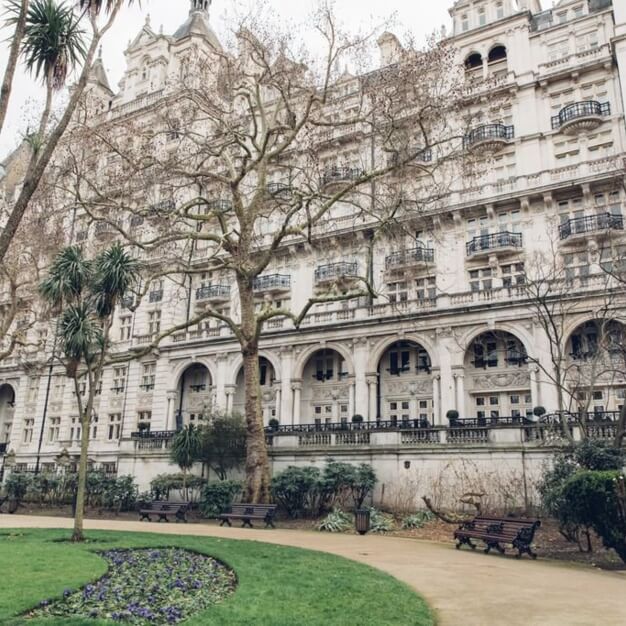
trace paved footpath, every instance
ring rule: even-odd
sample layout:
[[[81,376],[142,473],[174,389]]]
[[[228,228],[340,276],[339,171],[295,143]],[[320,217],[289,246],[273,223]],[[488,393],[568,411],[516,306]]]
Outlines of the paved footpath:
[[[436,611],[441,626],[626,626],[626,575],[592,570],[581,566],[560,564],[555,562],[489,555],[465,550],[458,551],[449,545],[393,537],[344,535],[286,530],[268,530],[224,528],[211,524],[166,524],[97,520],[86,520],[86,529],[156,532],[165,534],[192,535],[254,540],[333,553],[380,569],[407,583],[424,597]],[[35,528],[52,528],[71,527],[72,520],[61,518],[0,515],[0,528],[30,527]]]

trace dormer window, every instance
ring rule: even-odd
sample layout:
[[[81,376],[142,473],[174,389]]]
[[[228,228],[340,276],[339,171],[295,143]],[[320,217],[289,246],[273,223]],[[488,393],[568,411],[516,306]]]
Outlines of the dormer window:
[[[467,14],[465,14],[461,16],[461,29],[464,33],[465,32],[469,30],[469,18]]]
[[[482,8],[478,10],[478,18],[479,26],[484,26],[486,23],[486,15],[485,10],[486,9]]]

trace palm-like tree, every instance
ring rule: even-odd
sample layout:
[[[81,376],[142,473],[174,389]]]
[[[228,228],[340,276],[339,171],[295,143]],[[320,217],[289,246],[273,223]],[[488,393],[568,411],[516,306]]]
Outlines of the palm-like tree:
[[[89,437],[89,428],[95,394],[101,378],[108,346],[109,333],[116,305],[133,286],[138,279],[139,269],[137,262],[128,255],[119,244],[115,244],[90,261],[85,258],[81,249],[74,246],[67,247],[59,253],[52,265],[48,275],[39,287],[41,295],[60,315],[58,330],[62,351],[65,358],[66,375],[74,380],[76,395],[81,422],[81,447],[73,540],[83,541],[83,523]],[[79,391],[79,379],[84,376],[87,380],[89,393],[85,402]]]
[[[79,0],[79,4],[80,8],[85,10],[93,14],[99,14],[104,6],[106,12],[110,13],[113,8],[115,4],[115,0]],[[133,0],[127,0],[129,5],[133,4]]]
[[[193,467],[194,462],[198,459],[201,446],[201,432],[192,424],[186,426],[176,434],[172,441],[170,451],[170,459],[180,467],[183,475],[183,490],[186,499],[188,499],[187,488],[187,471]]]

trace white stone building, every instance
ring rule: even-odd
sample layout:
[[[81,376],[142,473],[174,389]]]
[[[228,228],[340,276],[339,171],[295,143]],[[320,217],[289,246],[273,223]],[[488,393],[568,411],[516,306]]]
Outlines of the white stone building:
[[[522,280],[538,253],[554,250],[568,279],[567,295],[576,301],[563,325],[565,361],[579,363],[579,375],[598,344],[598,311],[607,300],[607,276],[601,265],[605,241],[614,249],[624,235],[626,131],[626,2],[606,0],[562,0],[551,10],[542,10],[539,0],[458,0],[450,10],[454,25],[452,37],[473,103],[486,107],[496,90],[507,93],[511,101],[503,115],[474,129],[466,137],[467,149],[489,148],[494,155],[477,184],[453,190],[437,214],[430,216],[424,229],[401,242],[382,242],[374,248],[373,283],[383,296],[372,303],[361,300],[321,305],[311,311],[298,331],[281,319],[272,320],[261,340],[261,376],[264,418],[278,420],[281,431],[269,436],[274,469],[295,463],[318,463],[329,457],[374,463],[387,488],[417,475],[434,477],[452,462],[470,462],[481,472],[501,471],[516,476],[536,473],[547,452],[543,428],[522,423],[541,405],[551,414],[560,408],[548,335],[538,321]],[[208,406],[242,411],[243,401],[242,359],[230,330],[215,323],[167,338],[155,354],[106,370],[92,426],[91,459],[123,474],[134,472],[143,488],[155,474],[168,471],[167,446],[176,427],[199,420]],[[78,454],[80,433],[72,389],[61,372],[47,366],[44,354],[38,366],[25,371],[15,357],[0,364],[0,437],[6,452],[15,451],[15,462],[22,467],[53,465],[61,449]],[[221,46],[209,23],[209,1],[193,0],[189,18],[172,36],[154,32],[148,22],[126,51],[128,67],[117,93],[111,89],[101,62],[95,68],[94,90],[101,116],[142,115],[164,97],[169,76],[180,73],[179,62],[191,46]],[[136,312],[121,310],[114,329],[121,351],[143,345],[164,326],[177,323],[184,312],[205,302],[229,304],[231,286],[208,276],[182,294],[166,282],[155,286]],[[316,287],[363,270],[365,259],[345,245],[343,255],[298,251],[272,267],[258,284],[258,293],[302,307]],[[614,372],[577,391],[578,406],[609,420],[623,406],[626,380]],[[395,37],[386,34],[380,41],[383,64],[394,60]],[[470,422],[461,429],[448,428],[447,413],[453,409]],[[339,222],[337,235],[344,242],[361,236],[356,226],[341,234]],[[610,436],[615,429],[603,421],[592,431],[597,436]],[[357,431],[350,428],[353,415],[361,415],[368,424]]]

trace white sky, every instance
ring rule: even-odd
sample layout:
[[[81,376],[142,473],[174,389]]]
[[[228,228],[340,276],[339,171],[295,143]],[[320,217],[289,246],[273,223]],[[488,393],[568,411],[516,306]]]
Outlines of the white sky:
[[[341,0],[336,0],[335,9],[340,20],[351,28],[373,24],[380,24],[393,17],[394,23],[391,29],[400,35],[409,31],[419,41],[445,24],[449,31],[451,23],[448,11],[454,0]],[[123,52],[129,40],[135,37],[143,25],[147,14],[150,13],[152,29],[157,32],[162,24],[166,34],[172,34],[179,25],[183,23],[189,13],[189,0],[140,0],[141,7],[125,8],[118,18],[115,25],[106,35],[103,44],[103,58],[114,91],[125,67]],[[0,159],[16,147],[21,136],[36,117],[40,107],[42,88],[21,70],[15,80],[6,124],[0,140]],[[283,19],[301,21],[312,10],[314,0],[266,0],[267,4]],[[232,0],[213,0],[211,11],[211,23],[218,36],[226,31],[225,10],[234,4]],[[11,32],[5,28],[0,31],[0,68],[3,73],[8,55],[7,41]],[[5,8],[8,0],[0,0],[0,7]],[[254,0],[239,0],[244,6]]]

